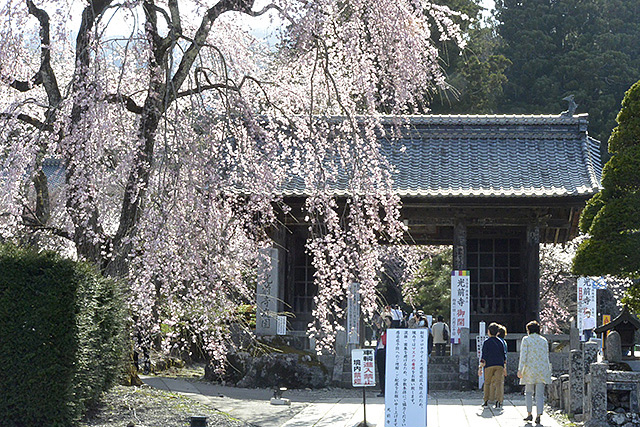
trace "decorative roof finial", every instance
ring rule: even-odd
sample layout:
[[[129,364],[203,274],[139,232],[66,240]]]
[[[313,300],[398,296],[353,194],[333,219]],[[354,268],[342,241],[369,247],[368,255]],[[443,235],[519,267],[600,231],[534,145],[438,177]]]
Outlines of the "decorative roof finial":
[[[573,117],[574,113],[575,113],[578,106],[579,105],[575,103],[573,94],[571,94],[564,98],[563,99],[563,100],[568,102],[568,110],[562,112],[561,115],[563,117]]]

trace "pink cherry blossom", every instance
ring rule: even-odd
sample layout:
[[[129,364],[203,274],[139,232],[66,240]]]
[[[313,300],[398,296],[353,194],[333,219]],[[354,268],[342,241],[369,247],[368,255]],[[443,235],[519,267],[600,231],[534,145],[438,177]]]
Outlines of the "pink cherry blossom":
[[[343,305],[349,283],[359,281],[365,315],[372,316],[375,303],[376,248],[381,238],[392,241],[402,235],[398,197],[393,194],[388,165],[380,152],[378,135],[390,131],[380,126],[379,112],[406,113],[437,88],[446,85],[432,35],[465,43],[454,20],[459,15],[445,7],[421,0],[286,0],[277,0],[258,11],[253,0],[132,0],[121,2],[110,0],[6,0],[0,8],[0,234],[4,239],[29,234],[43,246],[54,247],[100,265],[105,274],[126,279],[131,313],[143,341],[161,344],[166,351],[201,351],[220,362],[228,345],[228,332],[237,304],[255,299],[255,268],[260,247],[270,246],[269,233],[288,210],[281,191],[291,178],[301,182],[308,197],[305,208],[311,222],[308,250],[312,255],[319,289],[311,331],[321,349],[330,347],[343,318]],[[283,24],[277,48],[272,48],[243,29],[247,21],[266,12],[276,13]],[[50,159],[58,160],[60,176],[51,175]],[[336,195],[339,178],[347,177],[347,185]]]

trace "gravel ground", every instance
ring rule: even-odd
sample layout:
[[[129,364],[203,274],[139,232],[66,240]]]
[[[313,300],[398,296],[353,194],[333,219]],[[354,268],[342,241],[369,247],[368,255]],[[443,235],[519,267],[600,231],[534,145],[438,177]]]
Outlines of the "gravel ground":
[[[117,386],[104,395],[98,407],[86,416],[80,425],[84,427],[180,427],[190,426],[190,417],[194,415],[203,415],[208,417],[208,425],[219,427],[245,427],[245,423],[181,395],[154,389],[148,386],[132,387]]]

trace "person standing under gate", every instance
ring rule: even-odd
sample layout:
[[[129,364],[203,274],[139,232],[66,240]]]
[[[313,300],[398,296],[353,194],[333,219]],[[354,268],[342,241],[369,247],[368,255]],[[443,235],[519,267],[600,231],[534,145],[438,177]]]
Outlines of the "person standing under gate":
[[[484,370],[485,379],[484,386],[484,400],[483,407],[488,406],[490,400],[495,400],[495,408],[501,408],[504,396],[504,371],[506,367],[505,349],[503,341],[496,337],[501,326],[494,322],[487,327],[489,338],[484,343],[482,347],[481,359],[479,363],[478,375],[480,376]]]
[[[551,384],[551,366],[549,360],[549,350],[548,341],[544,337],[540,335],[540,324],[536,321],[531,321],[525,326],[528,334],[522,340],[518,371],[517,375],[520,380],[520,384],[525,386],[525,397],[528,416],[523,420],[528,421],[533,420],[532,415],[533,397],[535,392],[537,415],[535,420],[536,424],[540,424],[540,418],[543,411],[544,399],[544,392],[545,384]]]
[[[590,309],[585,309],[585,316],[582,324],[583,332],[582,330],[584,341],[589,341],[593,336],[594,330],[596,327],[596,322],[594,317],[591,317],[591,313]]]
[[[505,325],[499,325],[499,330],[496,336],[503,344],[504,348],[505,364],[502,381],[499,383],[500,391],[501,395],[504,396],[504,380],[507,376],[508,372],[507,373],[507,368],[508,346],[506,340],[507,330]]]
[[[398,304],[394,304],[394,305],[390,307],[391,323],[391,328],[399,328],[406,327],[406,322],[404,326],[403,327],[404,315],[404,314],[402,310]]]
[[[448,325],[444,323],[444,319],[442,315],[437,315],[437,322],[433,325],[432,329],[433,339],[433,343],[435,347],[435,356],[444,356],[447,342],[448,342],[450,334]]]

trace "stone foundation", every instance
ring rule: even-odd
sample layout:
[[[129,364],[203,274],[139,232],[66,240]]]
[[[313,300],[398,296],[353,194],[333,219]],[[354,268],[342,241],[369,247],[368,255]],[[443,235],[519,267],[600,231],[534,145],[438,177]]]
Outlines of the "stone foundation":
[[[205,378],[211,381],[219,381],[240,387],[251,388],[275,388],[279,387],[296,388],[320,388],[328,386],[331,380],[330,369],[319,361],[317,357],[309,354],[293,354],[269,353],[255,357],[247,353],[235,353],[227,355],[227,367],[223,374],[216,373],[210,365],[205,368]]]

